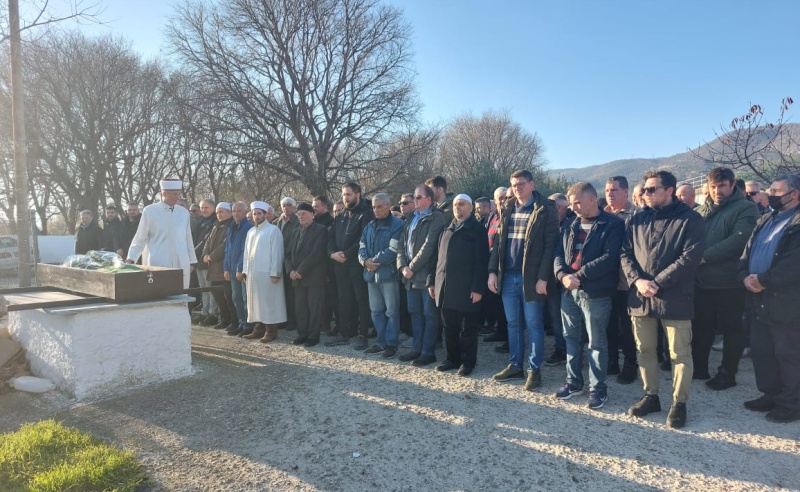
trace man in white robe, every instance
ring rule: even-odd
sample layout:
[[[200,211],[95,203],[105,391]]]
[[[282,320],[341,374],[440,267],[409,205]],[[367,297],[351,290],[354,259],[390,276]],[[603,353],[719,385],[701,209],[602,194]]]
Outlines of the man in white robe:
[[[182,191],[182,182],[175,178],[166,178],[160,181],[162,202],[149,205],[143,209],[138,228],[128,251],[126,263],[135,263],[141,255],[143,266],[156,266],[183,269],[183,287],[188,289],[191,269],[197,262],[190,227],[190,215],[188,210],[180,206],[176,206]]]
[[[285,299],[283,273],[284,248],[283,237],[279,229],[266,220],[269,206],[261,200],[251,203],[251,211],[255,226],[251,228],[246,235],[242,276],[246,283],[248,322],[254,324],[254,334],[263,334],[260,342],[267,343],[277,339],[278,325],[287,321],[287,315]]]

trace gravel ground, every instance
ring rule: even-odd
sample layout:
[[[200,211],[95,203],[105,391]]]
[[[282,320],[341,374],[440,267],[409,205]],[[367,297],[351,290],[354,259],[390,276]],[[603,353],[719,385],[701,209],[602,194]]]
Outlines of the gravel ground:
[[[493,352],[493,344],[481,343],[477,368],[469,379],[374,357],[368,358],[348,347],[302,349],[288,343],[294,333],[281,331],[279,341],[269,346],[226,336],[209,328],[193,327],[193,377],[141,388],[98,402],[79,404],[56,392],[37,396],[16,391],[0,397],[0,432],[15,431],[20,424],[52,417],[117,443],[139,455],[152,479],[146,490],[450,491],[518,491],[587,489],[601,491],[694,490],[710,491],[800,489],[800,423],[777,425],[742,407],[742,401],[757,396],[750,359],[743,359],[737,387],[717,393],[694,383],[688,407],[689,422],[684,430],[676,431],[665,428],[667,396],[664,411],[639,420],[625,415],[625,410],[642,395],[641,382],[626,386],[609,379],[609,401],[600,412],[586,409],[586,395],[563,402],[552,397],[565,377],[564,367],[545,367],[541,392],[524,392],[521,381],[504,385],[489,378],[506,364],[506,356]],[[672,385],[667,373],[662,371],[662,398]],[[719,362],[719,353],[712,354],[712,367]]]

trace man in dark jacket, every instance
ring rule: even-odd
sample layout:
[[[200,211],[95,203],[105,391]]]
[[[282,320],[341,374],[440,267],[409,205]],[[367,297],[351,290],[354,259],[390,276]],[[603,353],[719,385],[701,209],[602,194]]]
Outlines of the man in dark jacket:
[[[364,268],[363,277],[367,284],[371,314],[377,335],[376,344],[364,352],[369,355],[381,354],[383,358],[390,359],[396,355],[399,344],[399,308],[400,298],[396,260],[404,224],[403,220],[390,213],[390,197],[384,193],[378,193],[371,199],[375,219],[364,228],[359,247],[359,261]]]
[[[797,325],[800,318],[800,177],[792,175],[778,177],[769,188],[769,202],[772,212],[761,217],[746,246],[738,268],[738,278],[748,292],[745,311],[745,323],[751,333],[751,352],[758,390],[763,393],[762,397],[745,402],[745,407],[754,411],[766,411],[767,420],[780,423],[800,420],[800,330]]]
[[[435,351],[436,340],[439,329],[439,317],[434,301],[429,294],[427,288],[428,275],[435,271],[436,263],[436,251],[439,237],[446,224],[443,213],[434,205],[434,192],[428,185],[422,185],[416,188],[414,198],[416,209],[411,219],[406,223],[401,240],[401,250],[397,256],[397,267],[403,278],[407,294],[409,312],[411,317],[413,334],[413,349],[398,358],[402,361],[411,361],[414,366],[423,366],[436,362]]]
[[[128,251],[131,243],[138,229],[139,222],[141,218],[141,216],[138,203],[128,203],[126,211],[126,216],[121,220],[122,226],[120,244],[123,253],[120,255],[124,258],[127,258]]]
[[[739,259],[760,215],[755,204],[749,201],[736,186],[734,173],[730,168],[718,167],[707,173],[707,184],[709,197],[697,210],[705,219],[706,243],[701,264],[697,272],[695,298],[695,315],[692,325],[692,353],[695,379],[709,379],[708,358],[717,330],[724,336],[722,363],[715,377],[707,381],[706,385],[715,390],[723,390],[736,385],[735,377],[744,346],[744,332],[742,320],[746,290],[736,276]]]
[[[86,254],[89,250],[101,251],[104,243],[103,231],[97,223],[92,212],[88,210],[85,210],[80,213],[80,223],[75,235],[75,254]]]
[[[434,205],[444,214],[445,222],[446,224],[450,224],[454,217],[453,208],[453,199],[454,193],[447,193],[447,180],[442,176],[437,176],[426,180],[425,185],[429,186],[434,192]]]
[[[628,414],[639,417],[661,410],[659,396],[659,371],[657,355],[657,328],[659,319],[666,330],[673,366],[673,402],[667,420],[668,427],[677,428],[684,427],[686,419],[686,403],[688,399],[693,369],[691,354],[691,320],[694,315],[694,298],[695,275],[703,254],[705,231],[702,217],[675,196],[676,178],[668,171],[651,171],[644,176],[643,194],[646,206],[631,218],[621,253],[621,263],[629,285],[629,308],[639,355],[638,361],[646,395],[628,410]]]
[[[583,393],[584,383],[582,372],[584,332],[588,334],[590,389],[588,408],[601,409],[607,400],[606,372],[608,361],[607,329],[612,303],[619,279],[619,255],[625,232],[624,221],[598,208],[596,190],[589,182],[577,182],[569,188],[568,196],[577,217],[563,227],[556,250],[554,264],[555,275],[562,286],[561,310],[566,348],[567,381],[555,396],[560,399],[565,400]]]
[[[233,336],[240,335],[256,339],[261,338],[265,333],[261,333],[256,338],[253,333],[253,325],[247,322],[247,303],[245,286],[242,275],[245,244],[245,240],[252,223],[246,218],[247,212],[247,205],[240,200],[231,204],[232,210],[232,220],[226,232],[226,239],[225,254],[223,263],[224,279],[231,282],[232,299],[236,312],[237,324],[231,323],[226,329],[227,334]]]
[[[220,202],[216,207],[215,214],[217,219],[204,244],[200,261],[206,265],[206,279],[212,287],[220,287],[210,292],[217,304],[219,315],[218,323],[212,327],[219,330],[226,329],[232,324],[238,326],[238,319],[233,301],[230,281],[225,279],[224,272],[224,262],[228,228],[233,221],[232,217],[231,206],[228,202]]]
[[[296,213],[297,201],[291,197],[283,197],[280,203],[282,214],[271,222],[278,227],[282,234],[284,245],[284,252],[289,252],[292,248],[291,242],[294,237],[294,231],[300,227]],[[287,281],[283,283],[286,304],[287,320],[281,327],[291,331],[296,330],[295,303],[294,295],[296,290],[292,287],[292,282]],[[289,270],[283,272],[285,277],[289,276]]]
[[[342,185],[342,199],[344,203],[344,210],[336,216],[328,236],[328,251],[330,259],[334,262],[334,271],[339,299],[339,317],[337,321],[339,333],[325,346],[347,345],[352,337],[358,335],[354,348],[358,350],[364,350],[368,347],[367,336],[372,324],[367,287],[363,277],[363,268],[358,261],[359,242],[365,226],[375,218],[370,203],[361,197],[361,186],[353,182]]]
[[[338,310],[338,297],[336,291],[336,284],[334,278],[333,262],[326,260],[326,267],[325,298],[320,331],[326,333],[330,333],[334,312]],[[330,201],[325,195],[318,195],[313,198],[312,205],[315,212],[314,221],[324,226],[327,230],[334,224],[334,218],[330,212]]]
[[[525,329],[528,333],[530,352],[528,359],[530,369],[525,386],[526,391],[534,391],[541,386],[541,368],[544,357],[544,306],[547,296],[547,286],[553,276],[553,259],[559,231],[557,210],[554,203],[537,192],[530,171],[522,170],[513,173],[510,179],[513,195],[501,212],[500,222],[489,264],[488,289],[501,295],[508,324],[510,359],[508,366],[492,377],[501,382],[524,378]]]
[[[438,372],[458,369],[457,375],[464,377],[470,375],[476,365],[478,326],[481,310],[480,302],[487,289],[489,248],[485,228],[472,214],[473,209],[471,197],[460,193],[453,199],[454,211],[454,221],[444,229],[439,240],[437,261],[435,271],[429,275],[428,287],[429,293],[441,310],[441,317],[444,328],[446,360],[437,367]]]
[[[199,218],[193,231],[193,238],[196,257],[202,259],[205,242],[210,234],[216,220],[215,210],[216,204],[214,200],[210,199],[204,199],[199,204],[201,216]],[[202,302],[202,309],[200,314],[194,317],[193,321],[204,326],[213,326],[218,324],[218,307],[211,293],[209,292],[203,292],[201,296]],[[202,261],[198,261],[196,271],[198,286],[202,288],[210,287],[211,283],[208,279],[208,265]]]
[[[289,242],[290,248],[284,256],[284,266],[293,287],[295,305],[290,307],[294,310],[298,335],[293,341],[294,346],[302,344],[306,347],[312,347],[319,343],[321,321],[324,305],[324,296],[327,273],[327,252],[328,230],[321,224],[314,222],[314,210],[311,204],[303,202],[298,205],[295,215],[299,226],[292,231],[293,236]]]
[[[104,235],[104,250],[107,251],[114,252],[122,256],[123,252],[121,245],[122,223],[118,216],[117,208],[114,205],[108,204],[105,209],[105,218],[103,231]]]

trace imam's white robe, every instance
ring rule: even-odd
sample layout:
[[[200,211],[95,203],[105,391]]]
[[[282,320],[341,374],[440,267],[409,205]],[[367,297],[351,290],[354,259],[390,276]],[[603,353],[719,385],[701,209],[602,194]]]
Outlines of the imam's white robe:
[[[191,232],[189,211],[180,205],[175,205],[171,210],[169,206],[162,202],[149,205],[143,209],[139,226],[130,246],[127,259],[135,261],[142,255],[142,265],[147,266],[156,266],[182,269],[184,289],[189,288],[191,265],[197,263]]]
[[[265,221],[261,224],[250,229],[246,237],[243,264],[243,273],[247,276],[246,283],[248,318],[248,323],[259,322],[266,324],[274,324],[286,322],[287,316],[284,287],[283,270],[284,251],[282,234],[277,227]],[[270,277],[280,277],[280,281],[273,284]]]

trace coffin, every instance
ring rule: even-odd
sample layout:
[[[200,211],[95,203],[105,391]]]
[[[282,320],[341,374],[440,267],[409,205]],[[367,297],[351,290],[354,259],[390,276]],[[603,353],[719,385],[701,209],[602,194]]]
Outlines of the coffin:
[[[44,264],[37,264],[37,284],[41,287],[52,287],[94,296],[106,298],[119,302],[150,300],[159,299],[183,293],[183,270],[179,269],[150,266],[139,272],[130,272],[114,273]]]

